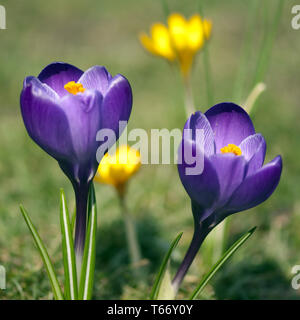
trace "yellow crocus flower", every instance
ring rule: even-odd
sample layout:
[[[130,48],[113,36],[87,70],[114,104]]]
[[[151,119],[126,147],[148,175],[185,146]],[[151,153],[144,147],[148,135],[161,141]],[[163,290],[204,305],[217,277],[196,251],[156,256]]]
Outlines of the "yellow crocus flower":
[[[123,145],[118,147],[114,155],[106,154],[101,161],[94,179],[97,182],[113,185],[116,189],[121,197],[123,196],[125,191],[126,182],[130,179],[132,175],[138,171],[141,165],[141,160],[139,151],[136,150],[127,145]]]
[[[212,25],[211,20],[201,19],[200,14],[196,14],[187,19],[182,15],[178,13],[174,13],[168,16],[168,25],[166,26],[161,23],[156,23],[152,25],[150,38],[146,33],[140,33],[140,40],[145,49],[153,54],[164,58],[172,62],[176,61],[179,62],[181,71],[184,77],[187,77],[189,73],[196,53],[201,50],[205,43],[210,38]]]

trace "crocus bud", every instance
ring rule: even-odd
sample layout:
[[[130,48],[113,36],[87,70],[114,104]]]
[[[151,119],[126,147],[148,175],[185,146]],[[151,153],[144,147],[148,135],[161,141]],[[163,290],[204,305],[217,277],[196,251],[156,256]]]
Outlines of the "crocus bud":
[[[141,160],[139,152],[133,148],[127,145],[123,145],[116,149],[115,155],[106,154],[99,165],[98,170],[95,176],[94,180],[101,183],[113,185],[116,189],[119,195],[123,196],[125,191],[125,187],[127,182],[139,169],[141,165]]]
[[[119,121],[128,121],[131,112],[132,102],[132,92],[128,80],[121,75],[112,76],[104,67],[95,66],[84,72],[69,64],[57,62],[49,65],[41,71],[38,77],[32,76],[25,78],[20,100],[22,116],[29,135],[41,148],[58,161],[61,168],[72,182],[76,196],[76,218],[75,249],[78,254],[82,256],[86,229],[86,221],[87,199],[90,185],[96,172],[98,165],[96,157],[97,148],[104,142],[97,141],[96,136],[98,131],[102,129],[111,129],[117,139],[121,133],[119,129]]]
[[[182,183],[191,200],[194,218],[195,230],[193,239],[189,249],[173,281],[174,287],[178,288],[207,234],[218,224],[231,214],[252,208],[267,200],[277,187],[280,179],[282,168],[282,158],[278,156],[268,163],[264,165],[266,149],[266,142],[262,135],[256,132],[249,116],[242,108],[232,103],[221,103],[212,107],[204,114],[196,112],[186,121],[185,128],[189,134],[183,134],[183,138],[179,152],[179,156],[183,161],[178,166],[179,175]],[[204,159],[204,169],[199,175],[188,175],[186,169],[194,165],[187,162],[182,153],[185,145],[192,146]],[[204,131],[204,145],[197,145],[194,132],[198,129]]]

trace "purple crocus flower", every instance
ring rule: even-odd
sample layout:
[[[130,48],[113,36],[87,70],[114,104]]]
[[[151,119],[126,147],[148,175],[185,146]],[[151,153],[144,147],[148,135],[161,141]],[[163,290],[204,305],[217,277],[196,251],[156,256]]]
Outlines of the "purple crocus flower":
[[[87,199],[90,185],[98,167],[96,156],[97,149],[101,143],[96,140],[96,134],[101,129],[112,129],[117,139],[120,135],[119,128],[119,121],[129,121],[132,105],[132,93],[130,85],[126,78],[119,74],[114,77],[103,66],[95,66],[84,72],[74,66],[65,63],[57,62],[49,65],[43,69],[37,78],[32,76],[26,77],[21,94],[20,101],[23,120],[30,137],[46,152],[57,160],[61,168],[71,181],[75,191],[77,212],[76,219],[75,246],[76,254],[80,256],[83,252],[86,227],[86,221]]]
[[[204,239],[214,227],[228,216],[234,213],[252,208],[269,198],[279,183],[282,169],[282,161],[281,156],[277,156],[267,164],[263,166],[266,150],[266,142],[261,134],[256,133],[249,115],[240,107],[232,103],[221,103],[212,107],[204,114],[196,112],[187,120],[184,129],[183,137],[179,153],[180,159],[183,159],[182,163],[178,165],[179,176],[184,187],[191,199],[195,228],[193,239],[184,259],[173,281],[174,287],[177,291]],[[204,168],[202,173],[198,175],[188,175],[186,169],[193,166],[184,161],[184,147],[204,158]],[[202,129],[204,133],[204,146],[197,145],[195,138],[196,129]]]

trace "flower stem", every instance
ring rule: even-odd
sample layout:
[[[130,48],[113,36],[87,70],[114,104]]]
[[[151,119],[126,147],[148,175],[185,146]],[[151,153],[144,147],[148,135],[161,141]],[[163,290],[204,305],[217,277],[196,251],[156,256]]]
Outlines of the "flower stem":
[[[204,32],[205,42],[203,50],[203,61],[205,77],[206,86],[207,98],[207,102],[209,106],[212,106],[214,102],[214,89],[212,75],[212,67],[211,67],[209,50],[207,44],[207,43],[208,39]],[[198,9],[200,14],[204,19],[204,11],[202,5],[202,0],[198,1]],[[202,21],[201,19],[203,31],[204,29],[203,18]]]
[[[284,5],[284,0],[277,0],[277,6],[275,12],[273,21],[270,23],[268,23],[267,18],[267,13],[269,12],[269,8],[266,8],[265,18],[265,22],[267,26],[265,32],[257,63],[256,68],[254,79],[252,86],[255,86],[259,82],[263,81],[270,59],[272,49],[274,41],[275,40],[283,9]]]
[[[126,236],[130,259],[132,265],[135,266],[141,261],[141,255],[137,237],[136,229],[135,228],[135,224],[132,217],[128,212],[125,200],[125,198],[124,194],[119,194],[120,206],[122,213],[123,218],[125,227]]]
[[[190,117],[191,114],[195,112],[195,109],[193,95],[191,83],[190,78],[190,74],[186,75],[183,75],[184,91],[185,97],[185,101],[184,105],[185,105],[186,116],[189,117]]]
[[[227,242],[228,235],[229,219],[226,219],[220,223],[214,230],[214,233],[210,235],[214,237],[212,238],[213,244],[213,249],[212,253],[211,266],[213,266],[220,258],[224,252]]]
[[[170,12],[168,4],[166,0],[161,0],[161,2],[164,14],[166,19],[168,18]]]
[[[205,72],[205,76],[207,95],[207,101],[209,106],[212,106],[214,103],[214,98],[212,76],[212,70],[210,62],[210,57],[207,45],[205,45],[203,55],[203,61]]]
[[[264,83],[260,82],[259,83],[258,82],[250,93],[243,105],[248,114],[251,114],[251,111],[253,111],[254,107],[255,104],[260,95],[266,90],[266,86]]]
[[[255,0],[251,2],[249,10],[248,9],[249,14],[246,33],[244,39],[245,39],[242,50],[242,54],[240,59],[240,63],[236,77],[234,86],[233,101],[238,103],[241,101],[243,94],[243,90],[246,84],[247,77],[249,77],[249,63],[251,55],[251,51],[253,47],[253,40],[256,33],[256,29],[255,28],[257,24],[257,11],[259,7],[260,1]]]
[[[201,222],[200,223],[195,214],[194,216],[194,232],[193,237],[187,252],[181,264],[178,269],[177,273],[173,279],[172,283],[175,293],[177,293],[183,280],[191,265],[203,242],[206,237],[211,230],[212,229],[206,228],[204,228]]]
[[[74,244],[76,260],[77,274],[77,278],[80,279],[82,261],[84,250],[86,234],[87,214],[87,203],[88,199],[89,185],[85,185],[83,186],[78,186],[74,188],[76,200],[76,216],[75,233],[75,237]]]

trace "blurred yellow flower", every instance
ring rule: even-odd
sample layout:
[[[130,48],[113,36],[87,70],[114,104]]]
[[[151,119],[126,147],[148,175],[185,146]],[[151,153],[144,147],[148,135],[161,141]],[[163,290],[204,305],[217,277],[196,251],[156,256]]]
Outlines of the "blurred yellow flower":
[[[127,145],[123,145],[118,147],[114,155],[110,155],[107,153],[103,158],[99,165],[97,172],[95,176],[94,181],[107,184],[113,185],[121,196],[124,194],[125,190],[126,182],[130,179],[132,175],[138,171],[141,165],[141,160],[139,151],[136,150]]]
[[[145,49],[153,54],[164,58],[172,62],[178,61],[182,73],[185,77],[189,74],[195,54],[199,51],[210,37],[211,33],[212,24],[211,20],[201,19],[200,15],[196,14],[187,19],[179,13],[174,13],[168,16],[168,25],[167,27],[161,23],[156,23],[151,26],[151,38],[144,32],[140,34],[140,40]]]

